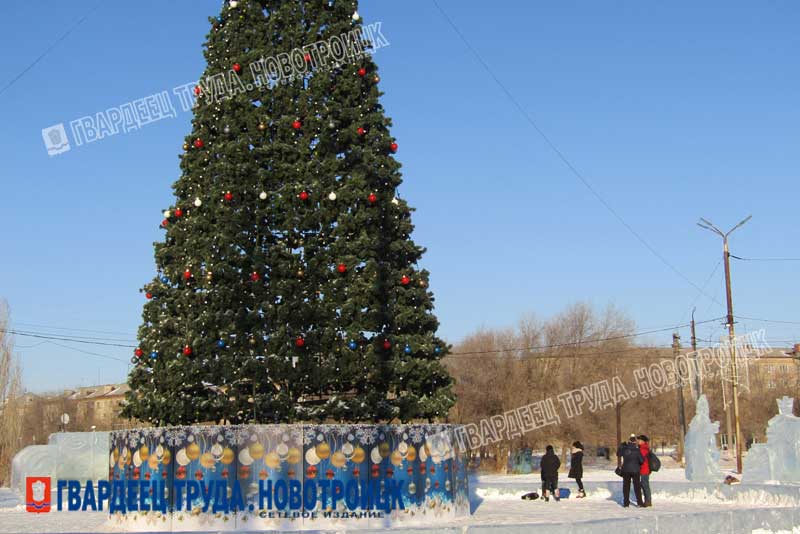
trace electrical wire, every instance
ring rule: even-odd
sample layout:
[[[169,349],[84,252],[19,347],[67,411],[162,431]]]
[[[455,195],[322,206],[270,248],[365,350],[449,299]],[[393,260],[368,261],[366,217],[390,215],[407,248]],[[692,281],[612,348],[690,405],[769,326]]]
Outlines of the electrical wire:
[[[796,321],[773,320],[747,317],[736,315],[733,316],[738,319],[755,321],[764,322],[780,324],[787,324],[800,325],[800,322]]]
[[[12,329],[0,329],[0,332],[26,337],[29,337],[41,339],[54,340],[78,343],[93,345],[108,346],[127,348],[134,348],[136,345],[130,345],[87,340],[77,339],[72,339],[64,337],[55,336],[38,333],[26,332],[22,332]]]
[[[562,162],[572,173],[605,208],[647,249],[659,260],[673,272],[705,296],[716,303],[716,299],[707,293],[698,285],[686,276],[644,239],[605,199],[572,164],[532,118],[510,91],[500,80],[478,52],[470,43],[440,5],[437,0],[433,0],[433,3],[464,44],[510,101]]]
[[[744,261],[800,261],[800,258],[752,258],[740,257],[729,253],[729,257]]]
[[[45,57],[62,41],[67,37],[85,21],[93,12],[99,8],[102,2],[99,2],[93,7],[65,32],[50,45],[31,63],[2,87],[0,90],[0,95],[1,95],[12,86]]]

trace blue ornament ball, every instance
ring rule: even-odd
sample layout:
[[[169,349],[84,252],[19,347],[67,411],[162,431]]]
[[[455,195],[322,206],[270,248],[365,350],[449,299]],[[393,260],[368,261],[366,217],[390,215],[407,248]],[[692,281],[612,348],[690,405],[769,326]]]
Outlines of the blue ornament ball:
[[[441,348],[439,347],[435,347],[434,349],[434,353],[437,354],[439,354],[441,352]]]
[[[226,344],[225,344],[224,340],[221,339],[217,341],[217,344],[219,348],[224,348]]]
[[[355,350],[358,348],[358,344],[354,341],[350,341],[347,346],[351,349],[349,350]]]
[[[169,278],[166,276],[162,276],[160,279],[162,283],[167,284],[169,282]]]
[[[404,350],[404,351],[406,354],[410,354],[412,353],[412,349],[410,345],[406,344]]]
[[[156,360],[158,355],[157,351],[153,351],[152,353],[151,351],[150,357],[155,360],[155,358]]]

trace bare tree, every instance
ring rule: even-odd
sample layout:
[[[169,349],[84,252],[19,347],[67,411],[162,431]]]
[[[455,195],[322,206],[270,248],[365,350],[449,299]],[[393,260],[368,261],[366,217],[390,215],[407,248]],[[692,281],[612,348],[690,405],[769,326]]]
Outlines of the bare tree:
[[[0,487],[9,479],[11,461],[20,447],[24,410],[21,368],[13,352],[13,338],[9,333],[9,315],[8,306],[4,301],[0,301],[0,466]]]

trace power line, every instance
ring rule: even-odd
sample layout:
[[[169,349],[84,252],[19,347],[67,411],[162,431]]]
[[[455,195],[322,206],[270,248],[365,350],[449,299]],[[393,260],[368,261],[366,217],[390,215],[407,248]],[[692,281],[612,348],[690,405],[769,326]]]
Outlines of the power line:
[[[470,352],[450,353],[454,355],[487,354],[494,353],[545,350],[549,349],[585,345],[593,343],[631,338],[649,334],[670,331],[674,331],[675,329],[689,327],[690,323],[670,327],[614,336],[603,338],[588,339],[579,341],[529,347],[496,349],[484,351],[474,351]],[[722,317],[696,322],[697,325],[720,320]]]
[[[135,348],[135,345],[120,344],[97,341],[74,339],[37,333],[26,332],[22,332],[11,329],[0,329],[1,332],[25,337],[29,337],[41,339],[54,340],[78,343],[93,345],[110,346],[126,348]]]
[[[740,316],[735,314],[734,317],[739,319],[746,320],[771,323],[784,324],[800,325],[800,322],[796,321],[773,320],[749,317]]]
[[[71,327],[62,327],[45,325],[33,323],[14,321],[15,326],[19,326],[35,328],[43,328],[49,330],[60,330],[74,332],[82,332],[128,336],[135,337],[129,332],[101,330],[87,329]]]
[[[129,338],[123,339],[98,337],[67,334],[53,334],[49,332],[41,332],[25,330],[14,330],[20,335],[31,333],[43,335],[52,335],[58,337],[62,337],[66,340],[79,340],[100,341],[123,342],[134,342],[135,338]]]
[[[637,352],[641,353],[650,350],[671,349],[671,346],[652,346],[644,347],[640,346],[630,348],[606,351],[592,352],[576,355],[533,354],[524,355],[518,359],[549,359],[592,358],[599,355],[616,354],[620,354],[632,352]],[[525,349],[505,349],[500,351],[493,350],[485,351],[476,351],[460,353],[450,353],[444,358],[457,357],[477,356],[506,357],[496,352],[513,352]],[[648,358],[664,358],[664,356],[658,355],[653,355],[639,354],[631,357]]]
[[[736,259],[744,261],[800,261],[800,258],[751,258],[741,257],[731,254],[729,256]]]
[[[99,2],[93,7],[72,26],[58,38],[41,54],[31,63],[18,74],[9,81],[0,91],[0,95],[1,95],[21,78],[45,57],[62,41],[67,37],[91,15],[102,3]]]
[[[609,212],[646,248],[667,267],[706,297],[716,302],[715,298],[708,294],[699,286],[680,271],[651,245],[600,195],[588,181],[571,163],[530,116],[509,90],[499,79],[477,51],[470,43],[439,4],[437,0],[432,0],[434,4],[451,27],[469,50],[510,101],[540,136],[548,146],[572,173]]]
[[[120,358],[115,357],[83,350],[78,348],[60,344],[53,341],[45,341],[48,343],[67,349],[82,353],[88,355],[102,358],[121,362],[128,363],[128,360],[124,360]]]

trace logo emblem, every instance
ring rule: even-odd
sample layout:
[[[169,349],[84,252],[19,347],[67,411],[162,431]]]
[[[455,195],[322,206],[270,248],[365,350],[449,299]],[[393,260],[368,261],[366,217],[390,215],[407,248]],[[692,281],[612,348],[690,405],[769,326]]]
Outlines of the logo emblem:
[[[36,513],[50,512],[51,506],[51,494],[50,496],[51,482],[50,477],[26,477],[26,511]]]
[[[70,145],[63,123],[59,123],[59,124],[43,129],[42,134],[48,153],[48,155],[53,156],[70,150]]]

